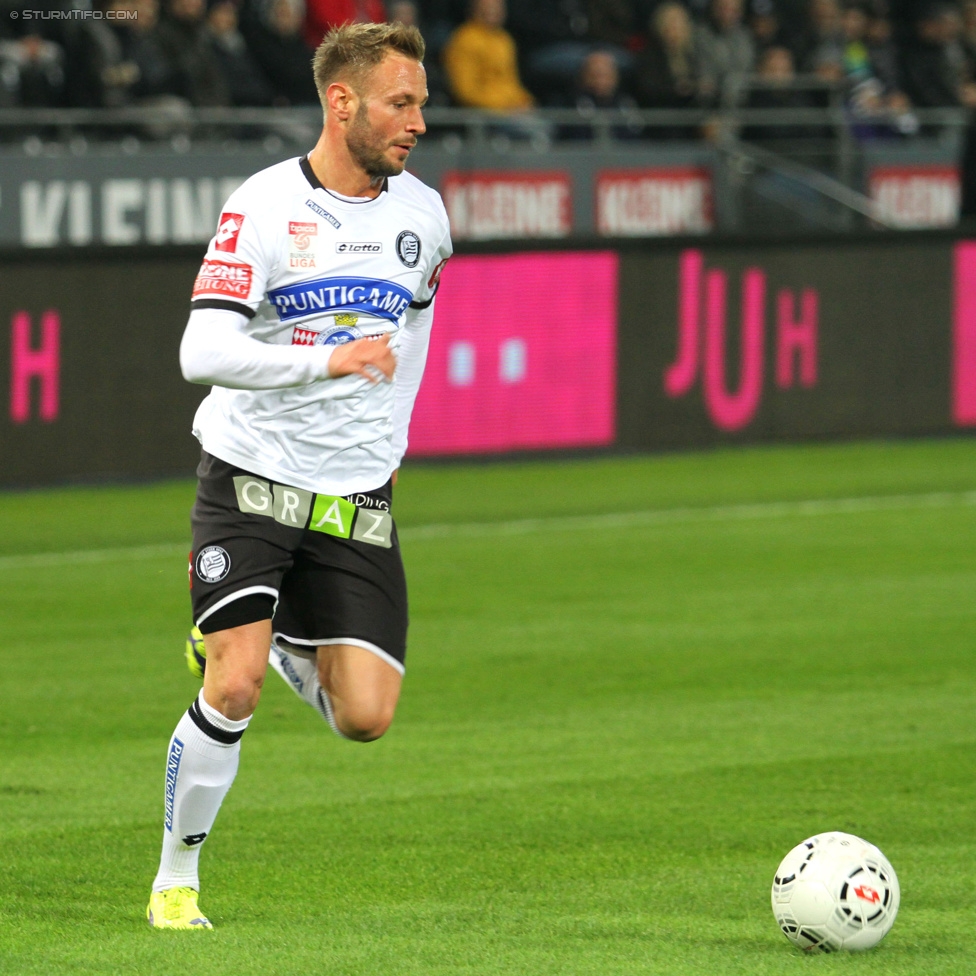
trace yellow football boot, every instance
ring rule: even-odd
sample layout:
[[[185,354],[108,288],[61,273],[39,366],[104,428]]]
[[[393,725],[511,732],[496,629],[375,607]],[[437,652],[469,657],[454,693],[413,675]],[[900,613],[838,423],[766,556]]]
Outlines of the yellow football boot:
[[[204,638],[198,627],[194,626],[187,637],[185,648],[185,656],[188,669],[193,676],[199,679],[203,679],[206,666],[206,654]]]
[[[200,912],[197,904],[198,892],[190,887],[173,887],[160,892],[152,892],[147,911],[147,918],[151,926],[158,929],[190,930],[197,929],[213,929],[212,923]]]

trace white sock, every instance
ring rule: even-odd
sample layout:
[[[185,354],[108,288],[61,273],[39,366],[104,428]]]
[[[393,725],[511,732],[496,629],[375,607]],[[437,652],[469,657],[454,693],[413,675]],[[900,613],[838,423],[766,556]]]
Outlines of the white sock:
[[[221,804],[235,777],[239,763],[240,739],[250,720],[232,721],[207,704],[202,692],[179,721],[169,745],[165,785],[165,818],[162,851],[159,869],[153,885],[153,891],[161,891],[172,887],[185,886],[199,891],[198,862],[202,844],[211,830]]]
[[[346,738],[337,726],[328,694],[319,681],[316,663],[300,655],[293,654],[283,649],[272,640],[269,662],[274,669],[297,695],[318,712],[336,735]]]

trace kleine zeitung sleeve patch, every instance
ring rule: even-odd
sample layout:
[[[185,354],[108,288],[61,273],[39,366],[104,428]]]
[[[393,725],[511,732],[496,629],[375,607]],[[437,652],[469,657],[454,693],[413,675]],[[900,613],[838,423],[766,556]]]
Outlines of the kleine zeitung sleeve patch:
[[[192,294],[193,299],[206,295],[224,295],[246,300],[250,294],[254,271],[250,265],[227,262],[211,258],[205,258],[195,281]]]

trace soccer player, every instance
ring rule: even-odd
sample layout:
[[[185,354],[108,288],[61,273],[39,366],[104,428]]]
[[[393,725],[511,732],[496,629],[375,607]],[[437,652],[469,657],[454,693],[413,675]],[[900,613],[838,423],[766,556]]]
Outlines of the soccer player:
[[[330,31],[315,54],[313,72],[325,115],[321,137],[307,156],[270,167],[250,178],[229,198],[194,286],[191,311],[179,354],[186,380],[214,385],[195,416],[194,431],[202,446],[190,568],[194,621],[206,639],[206,666],[202,691],[178,723],[167,752],[162,856],[146,915],[154,928],[211,929],[197,904],[199,854],[237,770],[241,739],[256,706],[268,663],[345,739],[366,742],[382,736],[392,721],[404,673],[407,621],[406,587],[391,506],[395,474],[406,448],[408,423],[424,367],[439,275],[452,250],[446,213],[439,195],[403,170],[424,125],[421,109],[425,102],[424,42],[416,28],[395,24],[353,24]]]

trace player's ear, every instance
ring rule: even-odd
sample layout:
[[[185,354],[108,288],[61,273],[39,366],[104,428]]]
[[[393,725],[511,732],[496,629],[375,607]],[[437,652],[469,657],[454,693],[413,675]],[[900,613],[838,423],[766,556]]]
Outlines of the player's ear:
[[[341,121],[346,121],[355,114],[356,107],[356,94],[350,86],[341,82],[334,82],[328,86],[326,94],[326,102],[331,112]]]

